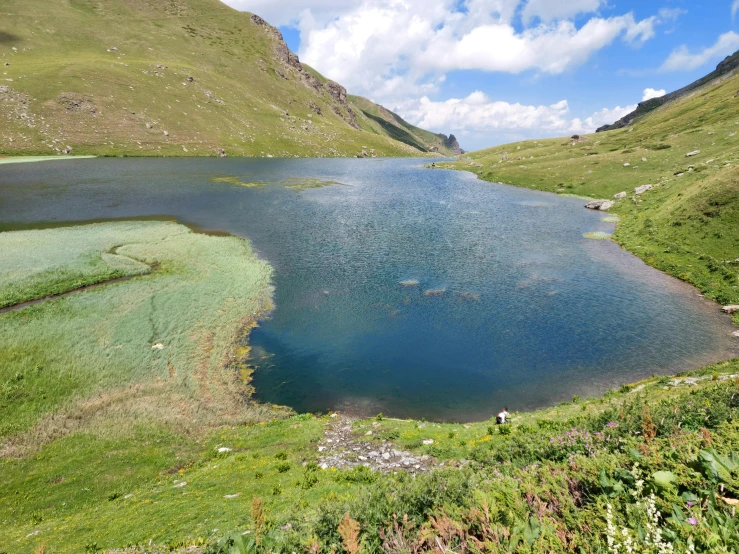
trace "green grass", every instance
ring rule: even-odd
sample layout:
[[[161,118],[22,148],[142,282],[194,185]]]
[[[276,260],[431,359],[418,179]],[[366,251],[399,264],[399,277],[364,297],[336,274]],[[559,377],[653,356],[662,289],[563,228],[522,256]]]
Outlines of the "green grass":
[[[364,149],[373,149],[378,156],[412,156],[422,151],[397,141],[380,127],[369,128],[369,120],[349,101],[362,129],[353,128],[335,110],[346,116],[347,106],[339,105],[324,88],[316,90],[295,70],[276,57],[277,37],[251,21],[250,14],[235,11],[218,0],[192,0],[173,2],[76,0],[61,2],[6,0],[0,7],[0,28],[9,38],[0,44],[1,85],[9,90],[0,89],[0,154],[25,156],[61,154],[71,147],[72,153],[105,156],[217,156],[222,148],[231,156],[276,157],[356,156]],[[328,81],[307,65],[305,70],[321,83]],[[362,104],[381,108],[362,98]]]
[[[609,200],[622,191],[628,195],[609,210],[621,218],[613,239],[651,265],[698,287],[702,293],[722,304],[739,303],[739,233],[735,232],[739,225],[739,102],[736,97],[739,75],[720,82],[708,85],[691,95],[660,107],[624,129],[585,136],[578,140],[563,138],[521,142],[472,153],[460,161],[445,166],[475,172],[481,179],[562,194]],[[636,197],[633,189],[647,183],[656,187]],[[689,157],[685,155],[700,149],[700,154]]]
[[[246,388],[229,366],[238,336],[252,325],[261,311],[269,307],[270,271],[240,239],[199,235],[180,225],[159,222],[120,222],[38,231],[0,233],[0,244],[5,255],[0,262],[1,284],[11,291],[23,291],[23,285],[36,296],[120,274],[122,266],[128,275],[156,265],[155,273],[0,315],[3,342],[0,351],[0,437],[6,438],[5,453],[24,452],[99,418],[121,411],[125,420],[162,420],[184,418],[181,427],[188,428],[186,417],[205,421],[208,417],[239,420],[249,414],[239,408]],[[117,256],[107,254],[114,246]]]
[[[301,416],[261,424],[222,428],[198,442],[176,439],[160,428],[136,428],[112,441],[81,432],[58,441],[28,459],[1,462],[6,481],[0,485],[0,497],[12,499],[0,511],[0,520],[8,525],[0,549],[27,553],[44,544],[48,552],[82,552],[89,544],[105,550],[130,544],[173,546],[210,543],[215,553],[217,539],[231,532],[255,531],[250,507],[254,497],[263,498],[269,535],[282,546],[273,551],[302,551],[316,540],[326,552],[341,546],[337,525],[346,512],[361,523],[361,538],[366,552],[382,551],[379,530],[392,526],[393,514],[410,518],[404,532],[410,543],[426,544],[424,537],[451,540],[450,547],[460,552],[460,545],[485,536],[490,552],[605,552],[605,504],[612,503],[619,518],[633,502],[627,482],[620,493],[610,492],[609,486],[639,461],[649,490],[657,493],[657,504],[668,516],[674,504],[687,509],[682,493],[704,495],[721,487],[700,469],[690,470],[699,451],[714,448],[724,452],[739,449],[737,381],[721,379],[739,372],[739,362],[733,360],[690,374],[701,380],[694,385],[671,386],[666,378],[656,378],[609,393],[604,398],[580,400],[532,413],[516,414],[504,434],[492,421],[468,424],[445,424],[389,419],[356,421],[353,426],[358,440],[389,441],[413,452],[435,456],[449,467],[426,476],[382,475],[359,470],[343,471],[312,469],[318,457],[317,443],[332,419]],[[502,539],[533,518],[541,529],[535,541],[507,550]],[[697,542],[710,532],[667,522],[662,525],[677,532],[675,541],[685,541],[691,533]],[[657,471],[669,471],[679,476],[680,488],[661,490],[654,485]],[[643,436],[646,400],[658,431],[648,443]],[[727,479],[721,494],[733,499],[739,495],[739,481]],[[692,510],[704,523],[711,520],[704,507]],[[450,539],[439,526],[440,521],[456,530]],[[583,550],[565,548],[562,536]],[[704,547],[697,552],[722,551]],[[430,551],[433,541],[419,551]],[[731,513],[725,505],[718,511]]]

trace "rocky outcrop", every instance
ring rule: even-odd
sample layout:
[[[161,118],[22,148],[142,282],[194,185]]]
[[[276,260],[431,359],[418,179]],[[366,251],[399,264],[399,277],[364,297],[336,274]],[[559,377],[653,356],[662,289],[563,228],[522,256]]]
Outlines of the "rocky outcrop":
[[[615,205],[615,202],[611,200],[597,200],[589,202],[584,206],[589,209],[602,211],[606,211]]]
[[[715,71],[683,88],[661,97],[648,100],[638,104],[637,109],[611,125],[605,125],[597,129],[596,132],[600,132],[627,127],[637,117],[644,115],[669,102],[678,99],[711,82],[734,73],[739,69],[739,50],[732,55],[729,56],[719,63]]]
[[[355,129],[361,129],[356,120],[356,116],[349,103],[346,88],[330,80],[323,85],[318,78],[303,67],[298,56],[289,49],[281,32],[276,28],[267,23],[264,19],[254,14],[251,18],[252,23],[264,29],[267,34],[271,36],[275,44],[274,49],[275,57],[288,72],[292,72],[306,86],[320,94],[326,91],[331,98],[334,112]],[[275,69],[276,73],[283,78],[289,79],[289,76],[282,71]]]
[[[654,185],[648,184],[647,184],[635,188],[634,193],[635,191],[635,195],[640,195],[654,188]]]
[[[57,98],[57,102],[64,107],[67,111],[75,113],[83,113],[96,114],[97,109],[91,98],[77,93],[66,92],[68,93],[63,93]]]
[[[360,127],[357,123],[355,114],[347,100],[347,91],[343,86],[333,81],[328,81],[325,85],[326,89],[333,100],[337,104],[342,107],[339,110],[335,109],[335,112],[354,128],[359,129]]]
[[[445,147],[452,151],[455,155],[461,155],[465,153],[465,152],[460,146],[456,138],[453,134],[450,134],[449,137],[445,137],[443,141]]]

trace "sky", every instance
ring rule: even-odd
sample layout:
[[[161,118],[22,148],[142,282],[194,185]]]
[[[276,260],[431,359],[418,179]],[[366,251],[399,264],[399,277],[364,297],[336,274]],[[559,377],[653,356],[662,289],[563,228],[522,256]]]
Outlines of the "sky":
[[[631,112],[638,102],[676,90],[709,73],[725,57],[739,50],[739,0],[224,0],[232,7],[257,14],[281,29],[289,46],[303,61],[356,94],[364,96],[396,112],[411,123],[435,132],[454,133],[464,149],[473,150],[513,141],[590,132]]]

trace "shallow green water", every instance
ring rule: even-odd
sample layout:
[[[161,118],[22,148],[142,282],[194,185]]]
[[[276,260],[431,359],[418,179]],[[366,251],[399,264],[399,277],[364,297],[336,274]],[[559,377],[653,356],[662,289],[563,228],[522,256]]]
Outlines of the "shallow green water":
[[[691,288],[648,267],[611,242],[586,239],[585,233],[612,233],[614,226],[599,213],[585,210],[581,200],[477,181],[470,174],[423,169],[419,160],[98,159],[0,167],[0,227],[5,230],[88,220],[141,217],[169,217],[211,231],[224,231],[251,239],[259,253],[273,264],[276,310],[252,334],[257,398],[307,411],[341,409],[358,413],[449,419],[482,419],[506,406],[512,409],[533,408],[602,391],[656,373],[672,373],[735,355],[737,343],[729,320]]]

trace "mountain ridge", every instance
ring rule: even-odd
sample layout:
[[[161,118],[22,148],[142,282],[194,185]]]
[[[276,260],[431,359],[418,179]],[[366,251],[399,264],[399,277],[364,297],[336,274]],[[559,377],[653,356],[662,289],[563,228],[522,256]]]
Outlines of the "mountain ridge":
[[[681,98],[690,93],[715,80],[727,77],[736,73],[739,66],[739,50],[732,55],[728,56],[717,65],[716,70],[688,85],[678,90],[660,97],[640,102],[635,110],[614,123],[609,125],[602,126],[595,131],[598,133],[623,128],[631,124],[633,120],[650,112],[669,102]]]

